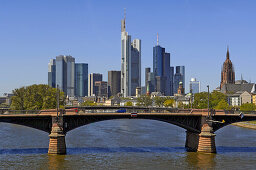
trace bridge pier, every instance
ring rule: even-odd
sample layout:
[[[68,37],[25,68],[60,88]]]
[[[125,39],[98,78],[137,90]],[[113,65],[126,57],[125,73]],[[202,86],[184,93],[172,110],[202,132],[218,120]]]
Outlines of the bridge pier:
[[[50,137],[49,141],[49,145],[48,154],[66,154],[66,150],[65,135],[63,132],[62,126],[61,128],[57,123],[53,123],[51,133],[49,136]]]
[[[216,135],[214,133],[212,127],[210,127],[207,123],[202,126],[201,133],[200,132],[199,137],[198,150],[196,151],[201,152],[212,153],[216,153],[215,138]]]
[[[185,146],[187,151],[190,152],[196,152],[198,148],[199,139],[199,135],[200,134],[189,131],[186,131],[186,141]]]

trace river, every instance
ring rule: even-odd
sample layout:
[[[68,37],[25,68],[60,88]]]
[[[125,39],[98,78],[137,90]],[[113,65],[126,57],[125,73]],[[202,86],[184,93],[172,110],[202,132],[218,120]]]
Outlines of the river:
[[[17,125],[5,123],[0,123],[0,169],[255,169],[256,165],[256,130],[247,129],[230,125],[221,129],[216,132],[216,138],[217,154],[207,154],[190,152],[186,152],[185,147],[185,130],[174,125],[158,121],[150,120],[128,119],[130,120],[111,120],[94,123],[76,129],[71,131],[66,135],[67,155],[50,156],[47,154],[49,138],[47,133],[34,129]]]

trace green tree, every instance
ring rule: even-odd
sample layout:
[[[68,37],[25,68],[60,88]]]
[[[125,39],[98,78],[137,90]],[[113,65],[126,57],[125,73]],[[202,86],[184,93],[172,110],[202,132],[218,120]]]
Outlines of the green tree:
[[[163,106],[165,101],[166,101],[166,98],[162,97],[156,96],[154,99],[156,106],[161,107]]]
[[[11,109],[16,110],[37,110],[48,109],[52,109],[56,108],[57,104],[57,89],[51,87],[47,85],[39,84],[41,85],[33,85],[25,87],[22,87],[18,89],[13,90],[14,97],[13,95],[12,100]],[[60,92],[60,104],[61,108],[64,104],[64,101],[65,97],[63,92]]]
[[[163,105],[166,107],[173,107],[173,106],[175,102],[175,100],[173,99],[169,99],[165,100],[165,101]]]
[[[256,107],[256,105],[252,103],[245,103],[241,105],[240,108],[241,111],[255,111]]]
[[[137,98],[137,100],[138,103],[136,104],[139,106],[148,106],[152,105],[152,100],[149,96],[143,95]]]
[[[97,103],[93,102],[95,101],[88,100],[84,102],[80,105],[83,106],[97,106]]]
[[[127,101],[124,105],[125,106],[133,106],[133,103],[131,101]]]
[[[223,109],[227,110],[231,109],[228,104],[226,100],[223,99],[220,101],[219,102],[217,105],[217,106],[214,107],[214,109],[225,110]]]
[[[221,104],[224,104],[224,100],[225,101],[227,100],[227,96],[226,95],[222,93],[217,91],[213,91],[210,96],[211,105],[211,109],[212,108],[218,107],[216,106],[220,103],[219,102],[223,101],[222,102]]]
[[[208,107],[208,93],[206,92],[200,92],[202,93],[198,93],[194,94],[194,97],[193,108],[199,109],[203,109]]]

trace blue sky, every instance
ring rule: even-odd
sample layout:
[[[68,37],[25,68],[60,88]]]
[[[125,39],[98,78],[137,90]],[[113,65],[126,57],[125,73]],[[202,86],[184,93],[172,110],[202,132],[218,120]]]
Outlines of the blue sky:
[[[144,84],[144,68],[150,66],[152,69],[153,47],[156,43],[157,31],[159,35],[159,44],[167,49],[165,50],[171,53],[171,66],[186,65],[186,91],[188,87],[188,83],[191,77],[196,77],[201,83],[201,90],[205,90],[208,83],[211,90],[219,86],[221,67],[225,59],[227,45],[229,45],[231,60],[235,68],[236,79],[240,79],[242,73],[244,79],[252,82],[256,82],[254,70],[256,61],[256,1],[242,0],[160,0],[156,1],[144,0],[137,1],[133,0],[41,0],[0,0],[0,80],[0,96],[5,92],[11,92],[13,89],[28,85],[42,83],[47,85],[47,68],[49,60],[59,55],[71,55],[76,58],[76,62],[88,63],[90,72],[103,73],[103,79],[107,81],[107,70],[120,70],[121,61],[120,26],[124,8],[126,8],[126,29],[133,39],[138,37],[142,42],[142,84]]]

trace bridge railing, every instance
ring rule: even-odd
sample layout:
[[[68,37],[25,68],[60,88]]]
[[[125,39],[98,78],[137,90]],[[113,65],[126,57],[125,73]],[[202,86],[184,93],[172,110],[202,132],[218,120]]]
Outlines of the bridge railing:
[[[17,114],[38,114],[42,111],[38,110],[7,110],[1,113],[2,114],[6,115]]]

